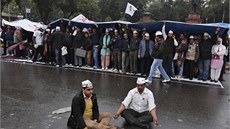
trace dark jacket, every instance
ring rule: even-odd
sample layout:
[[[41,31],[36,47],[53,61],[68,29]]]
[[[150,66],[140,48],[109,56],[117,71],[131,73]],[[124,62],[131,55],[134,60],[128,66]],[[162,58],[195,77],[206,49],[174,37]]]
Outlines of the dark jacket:
[[[217,38],[217,35],[213,35],[211,39],[210,38],[206,40],[202,40],[199,44],[199,59],[212,59],[212,52],[211,54],[212,46],[217,42],[215,42]]]
[[[170,37],[167,37],[165,41],[164,49],[165,53],[163,54],[168,55],[174,55],[175,52],[174,39]]]
[[[156,59],[163,59],[164,53],[164,46],[165,46],[163,41],[159,41],[155,43],[153,48],[151,57],[155,58]]]
[[[58,31],[54,32],[51,36],[51,41],[53,44],[53,48],[56,49],[61,49],[63,46],[65,42],[65,40],[64,33],[60,31]]]
[[[75,95],[75,96],[72,101],[71,109],[71,113],[67,123],[67,127],[68,126],[74,129],[83,129],[87,126],[86,125],[84,121],[83,116],[85,109],[85,102],[82,90],[79,94]],[[98,120],[99,116],[99,112],[97,100],[96,95],[97,94],[93,94],[91,98],[93,105],[93,120]]]
[[[142,41],[138,38],[134,39],[132,38],[130,42],[130,51],[135,51],[139,49],[140,41]]]
[[[122,40],[120,36],[113,36],[113,38],[111,40],[111,49],[118,50],[119,49],[121,40]]]
[[[99,37],[98,33],[92,33],[90,37],[92,42],[93,47],[95,45],[100,45],[99,41]]]
[[[83,43],[84,37],[83,33],[82,32],[78,32],[73,38],[73,47],[76,48],[81,48]]]
[[[86,51],[92,50],[92,43],[90,37],[86,38],[84,38],[83,47]]]
[[[72,42],[73,44],[72,39],[72,35],[70,33],[66,32],[65,35],[65,39],[66,43],[65,43],[67,47],[72,47]]]
[[[130,46],[130,40],[126,41],[125,39],[122,39],[119,46],[120,46],[119,49],[120,47],[120,51],[125,52],[129,52],[129,47],[130,49],[129,44]]]

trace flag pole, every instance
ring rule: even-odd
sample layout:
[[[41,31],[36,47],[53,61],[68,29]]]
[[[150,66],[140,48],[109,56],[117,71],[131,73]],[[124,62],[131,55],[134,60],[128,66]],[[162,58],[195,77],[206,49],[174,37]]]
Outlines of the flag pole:
[[[122,20],[125,20],[125,11],[124,14],[122,18]]]

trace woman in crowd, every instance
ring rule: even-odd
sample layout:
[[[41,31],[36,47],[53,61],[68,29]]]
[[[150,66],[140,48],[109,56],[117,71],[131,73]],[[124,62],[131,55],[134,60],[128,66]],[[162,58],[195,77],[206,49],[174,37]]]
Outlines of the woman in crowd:
[[[92,57],[92,43],[90,38],[89,35],[89,34],[87,30],[84,34],[84,39],[83,46],[84,50],[86,50],[85,62],[87,67],[89,67],[93,64],[91,64],[92,62],[91,63]]]
[[[214,46],[213,44],[212,50],[212,54],[211,67],[211,81],[214,82],[212,81],[218,82],[218,80],[220,76],[221,70],[223,65],[223,61],[224,55],[226,52],[226,48],[223,44],[222,46],[222,40],[223,39],[219,38],[218,37],[217,42]]]
[[[101,43],[102,47],[101,52],[101,62],[102,70],[106,70],[104,69],[108,70],[108,67],[110,63],[110,48],[109,48],[111,40],[111,36],[109,35],[109,31],[110,30],[106,29],[105,34],[101,39]]]

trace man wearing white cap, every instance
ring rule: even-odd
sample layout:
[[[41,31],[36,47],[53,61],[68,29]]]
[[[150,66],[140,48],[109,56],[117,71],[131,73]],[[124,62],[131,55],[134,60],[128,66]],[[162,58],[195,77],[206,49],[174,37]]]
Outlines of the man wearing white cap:
[[[168,35],[166,35],[165,28],[165,23],[162,28],[162,32],[164,39],[165,42],[163,43],[165,43],[164,48],[163,66],[167,74],[172,77],[173,76],[175,76],[172,73],[173,63],[173,59],[175,52],[175,47],[179,46],[178,45],[178,43],[172,30],[169,30]]]
[[[114,67],[114,71],[117,72],[119,71],[122,72],[121,69],[121,52],[119,47],[120,45],[121,40],[121,36],[119,34],[117,29],[115,29],[114,32],[114,34],[111,40],[112,56],[113,56],[112,60],[113,58]]]
[[[56,31],[52,34],[51,39],[51,41],[53,45],[53,47],[55,51],[55,57],[56,63],[56,67],[62,67],[62,62],[66,62],[63,60],[66,58],[62,58],[62,51],[61,49],[64,45],[65,41],[65,37],[63,32],[62,32],[60,27],[58,25],[56,28]]]
[[[140,41],[140,39],[138,37],[138,33],[135,29],[133,32],[133,37],[131,38],[130,45],[130,50],[129,54],[130,62],[130,72],[136,74],[137,72],[137,62],[138,64],[137,59],[138,52]]]
[[[155,34],[155,38],[156,42],[154,47],[152,55],[151,55],[154,59],[152,63],[148,78],[147,77],[147,82],[150,83],[152,83],[152,78],[155,73],[156,73],[156,72],[158,68],[160,72],[164,79],[162,82],[169,82],[170,80],[169,76],[167,74],[164,69],[162,65],[163,60],[164,52],[163,37],[162,32],[158,31]]]
[[[198,50],[198,43],[197,45],[193,35],[190,35],[189,40],[188,50],[187,51],[185,55],[186,55],[185,60],[185,68],[184,72],[185,76],[189,78],[191,80],[192,80],[194,76],[194,72],[195,62],[197,62],[199,53]]]
[[[116,120],[120,115],[131,125],[132,125],[140,127],[143,129],[148,129],[149,127],[149,123],[152,122],[155,127],[158,125],[158,120],[156,112],[156,107],[154,97],[152,92],[148,89],[145,86],[146,81],[145,78],[138,78],[136,82],[137,83],[137,87],[134,88],[128,92],[128,94],[122,103],[120,107],[114,117]]]
[[[212,52],[211,54],[212,46],[216,43],[217,37],[217,35],[220,29],[221,28],[217,28],[214,35],[209,38],[210,37],[208,33],[204,33],[204,35],[203,39],[199,44],[199,78],[197,79],[205,81],[208,79],[209,75],[210,66],[212,57]]]
[[[96,95],[97,94],[93,93],[93,84],[88,80],[86,80],[82,82],[82,91],[73,98],[71,108],[71,114],[68,120],[67,126],[72,129],[89,129],[87,128],[94,129],[117,129],[117,127],[115,127],[107,126],[110,121],[112,117],[111,114],[105,112],[99,114],[97,99]]]
[[[151,39],[150,41],[150,37],[149,33],[145,33],[145,38],[141,40],[138,51],[138,58],[141,59],[141,76],[145,76],[144,75],[148,76],[150,68],[150,67],[152,60],[151,56],[154,45],[154,43]]]
[[[33,63],[34,63],[38,60],[37,59],[38,54],[40,54],[43,60],[45,60],[44,53],[43,55],[44,50],[43,39],[44,39],[44,35],[43,31],[44,31],[41,26],[40,28],[34,31],[32,40],[33,40],[34,45],[35,49],[35,54],[33,59]]]
[[[120,49],[122,57],[121,56],[122,73],[123,73],[125,74],[128,69],[129,63],[129,56],[130,42],[129,38],[127,33],[124,33],[124,39],[121,40],[120,45]]]

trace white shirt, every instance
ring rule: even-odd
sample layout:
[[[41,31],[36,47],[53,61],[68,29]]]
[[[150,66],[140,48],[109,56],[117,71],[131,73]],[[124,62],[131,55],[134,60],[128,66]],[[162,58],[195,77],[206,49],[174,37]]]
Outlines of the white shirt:
[[[35,37],[35,41],[36,43],[34,44],[38,45],[42,45],[43,39],[43,33],[41,31],[37,30],[36,29],[33,35]]]
[[[126,97],[122,103],[123,105],[124,103],[125,108],[129,108],[134,110],[140,113],[142,112],[149,111],[150,111],[156,107],[154,98],[153,94],[149,89],[145,88],[142,94],[139,93],[137,87],[129,91],[128,95]]]

